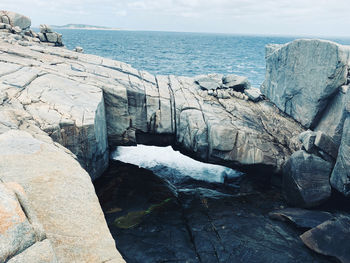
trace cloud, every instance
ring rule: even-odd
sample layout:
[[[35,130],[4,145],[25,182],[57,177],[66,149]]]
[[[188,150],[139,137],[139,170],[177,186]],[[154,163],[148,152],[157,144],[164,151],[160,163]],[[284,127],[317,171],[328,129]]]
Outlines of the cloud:
[[[293,0],[178,0],[31,0],[1,0],[1,8],[11,10],[25,14],[31,17],[34,24],[43,23],[61,24],[73,22],[115,26],[136,29],[192,31],[203,31],[207,30],[219,32],[246,33],[291,33],[310,34],[314,33],[327,34],[350,34],[346,32],[350,25],[348,17],[348,0]]]

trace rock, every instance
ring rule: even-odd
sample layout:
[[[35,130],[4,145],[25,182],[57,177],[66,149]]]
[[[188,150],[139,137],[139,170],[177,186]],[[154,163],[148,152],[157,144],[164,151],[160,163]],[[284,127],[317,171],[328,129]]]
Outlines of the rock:
[[[43,233],[42,227],[37,221],[37,219],[28,203],[24,192],[20,185],[12,183],[4,184],[0,182],[0,218],[1,222],[0,233],[0,261],[5,262],[14,255],[21,252],[32,245],[38,240],[42,240],[45,236]],[[17,193],[21,197],[22,203],[17,197]]]
[[[251,84],[250,83],[246,77],[240,76],[233,74],[231,74],[224,77],[223,78],[223,83],[226,87],[235,89],[237,91],[243,91],[246,89],[250,88]],[[247,95],[249,96],[248,93]]]
[[[159,171],[160,178],[150,171],[133,165],[113,161],[110,169],[94,183],[113,236],[116,238],[118,248],[123,254],[127,262],[189,262],[193,263],[212,262],[295,262],[296,258],[301,262],[329,262],[320,255],[310,252],[308,248],[304,246],[298,235],[300,231],[266,217],[266,210],[284,204],[280,195],[275,192],[259,192],[258,188],[253,188],[249,193],[241,194],[242,186],[234,190],[222,184],[212,184],[183,177],[180,182],[174,182],[172,186],[166,179],[172,176],[173,170],[164,168]],[[173,199],[162,206],[145,216],[133,227],[125,227],[136,221],[129,216],[123,223],[130,224],[113,223],[118,219],[133,212],[147,210],[153,205],[158,205],[169,198]]]
[[[52,43],[56,43],[58,39],[58,37],[57,33],[46,33],[45,35],[48,42]]]
[[[300,207],[311,207],[316,206],[327,200],[331,194],[331,187],[328,180],[332,170],[332,164],[324,160],[317,156],[301,151],[296,151],[289,159],[283,169],[283,189],[284,195],[288,203]]]
[[[27,17],[17,13],[8,11],[0,11],[0,15],[2,22],[6,24],[10,24],[13,28],[14,27],[18,26],[20,29],[25,30],[30,28],[31,24],[31,20]]]
[[[6,25],[8,24],[2,23],[0,21],[0,29],[6,29],[7,28]]]
[[[46,240],[39,242],[36,243],[21,253],[12,258],[8,261],[6,262],[11,263],[22,263],[24,262],[29,263],[56,263],[58,262],[55,255],[54,251],[50,242],[47,238]]]
[[[250,100],[254,101],[252,102],[256,102],[260,100],[261,100],[261,95],[262,95],[260,91],[260,89],[256,88],[249,88],[244,90],[244,94],[246,94]]]
[[[309,153],[314,153],[315,151],[315,146],[316,132],[315,132],[308,130],[309,131],[302,132],[298,137],[303,146],[303,149]]]
[[[209,75],[207,76],[199,76],[199,77],[195,79],[195,83],[199,85],[203,90],[215,90],[221,87],[222,85],[222,80],[219,78],[215,78],[217,77]]]
[[[338,148],[330,137],[324,133],[319,131],[319,132],[316,133],[316,136],[314,144],[321,150],[329,155],[336,160],[338,152]]]
[[[12,28],[12,32],[16,34],[20,34],[22,31],[22,29],[20,27],[16,26]]]
[[[332,214],[331,214],[327,212],[308,210],[295,208],[288,208],[284,209],[275,211],[269,213],[269,217],[272,219],[275,219],[283,221],[288,221],[295,225],[296,227],[304,229],[310,229],[315,227],[319,225],[324,222],[333,218]]]
[[[338,154],[337,160],[330,179],[331,185],[337,190],[341,193],[346,196],[350,196],[350,116],[345,121],[343,131],[341,143]]]
[[[335,220],[331,220],[327,221],[312,229],[306,232],[300,236],[301,239],[307,247],[319,253],[327,256],[331,256],[337,258],[341,262],[346,263],[350,262],[350,217],[341,216]]]
[[[112,262],[124,262],[115,248],[115,244],[110,234],[89,176],[72,156],[53,143],[45,142],[34,139],[28,132],[11,130],[0,135],[0,179],[6,183],[15,181],[22,185],[27,195],[30,204],[36,212],[38,218],[44,228],[48,238],[51,242],[58,262],[102,262],[108,260]],[[25,243],[26,239],[22,238],[17,241]],[[24,231],[30,236],[31,231]]]
[[[39,38],[41,42],[46,42],[47,40],[46,36],[44,36],[46,35],[42,33],[38,33],[38,38]]]
[[[78,46],[76,47],[75,47],[74,51],[80,53],[84,53],[84,49],[82,47]]]
[[[341,139],[342,131],[347,113],[345,109],[347,104],[350,99],[350,91],[348,90],[348,86],[342,86],[339,91],[328,105],[321,117],[319,122],[315,128],[315,131],[321,131],[330,136],[339,149]]]
[[[45,33],[43,34],[50,33],[54,33],[50,26],[49,26],[45,24],[41,24],[39,27],[40,29],[40,33]]]
[[[297,40],[283,45],[270,47],[266,55],[266,59],[267,67],[265,80],[261,88],[263,94],[279,107],[283,111],[294,118],[307,128],[313,127],[319,119],[319,116],[325,108],[333,96],[339,89],[339,87],[346,83],[349,52],[349,48],[329,41],[319,40]]]

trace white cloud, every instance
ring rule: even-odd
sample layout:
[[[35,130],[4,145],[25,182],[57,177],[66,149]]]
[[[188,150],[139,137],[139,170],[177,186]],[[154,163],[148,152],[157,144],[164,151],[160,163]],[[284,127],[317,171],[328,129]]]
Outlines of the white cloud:
[[[335,34],[349,35],[350,21],[348,13],[349,5],[347,0],[260,0],[31,0],[1,0],[1,8],[22,13],[31,17],[34,24],[44,23],[53,24],[63,24],[72,22],[101,25],[106,25],[136,29],[193,31],[208,31],[242,33],[317,34]]]

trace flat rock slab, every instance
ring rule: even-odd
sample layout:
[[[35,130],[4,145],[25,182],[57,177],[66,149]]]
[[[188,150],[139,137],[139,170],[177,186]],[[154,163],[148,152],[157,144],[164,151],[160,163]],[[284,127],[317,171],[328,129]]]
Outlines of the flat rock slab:
[[[342,216],[335,220],[331,220],[327,221],[320,225],[304,233],[300,237],[306,246],[315,251],[321,254],[335,257],[339,260],[344,263],[350,263],[350,218]]]
[[[333,217],[331,213],[320,211],[316,211],[294,208],[288,208],[284,209],[275,211],[269,213],[269,217],[272,219],[275,219],[283,221],[287,221],[293,224],[299,228],[304,228],[308,229],[313,228],[328,220],[332,219]]]

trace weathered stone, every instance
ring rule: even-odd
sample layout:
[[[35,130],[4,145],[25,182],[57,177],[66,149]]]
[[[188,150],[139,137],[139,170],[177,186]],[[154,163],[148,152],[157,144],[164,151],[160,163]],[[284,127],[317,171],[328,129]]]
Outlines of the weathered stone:
[[[341,216],[335,220],[329,220],[310,230],[301,235],[300,237],[306,246],[315,251],[323,255],[335,257],[343,263],[347,263],[350,262],[350,217]]]
[[[286,200],[293,205],[301,207],[312,207],[318,205],[328,199],[331,194],[331,187],[329,181],[329,177],[332,170],[332,164],[324,160],[317,156],[301,151],[296,151],[289,159],[283,169],[283,189]]]
[[[45,42],[47,41],[45,34],[41,33],[38,33],[38,39],[39,37],[40,41]]]
[[[74,51],[80,53],[84,53],[84,49],[82,47],[78,46],[76,47],[75,47]]]
[[[35,243],[37,238],[35,230],[26,216],[25,211],[22,210],[21,204],[18,199],[15,192],[7,185],[0,182],[0,251],[0,262],[6,262],[10,258]],[[13,185],[16,187],[23,192],[23,189],[18,185]]]
[[[57,260],[54,251],[50,242],[47,238],[46,240],[39,242],[36,243],[21,253],[10,259],[7,263],[57,263]]]
[[[316,133],[316,136],[314,144],[321,150],[329,155],[335,159],[337,158],[338,150],[338,148],[330,137],[324,133],[319,131],[319,132]]]
[[[12,28],[13,33],[18,34],[19,34],[23,31],[22,30],[19,26],[16,26]]]
[[[57,33],[45,33],[46,38],[48,42],[52,43],[56,43],[58,39]]]
[[[246,89],[250,88],[251,85],[247,77],[240,76],[238,75],[233,74],[223,77],[223,83],[226,87],[231,88],[232,88],[238,91],[242,91]]]
[[[199,76],[195,78],[195,83],[199,85],[203,90],[216,90],[216,89],[221,87],[222,85],[222,78],[218,77],[214,75],[209,75],[207,76]]]
[[[296,40],[287,44],[278,46],[274,45],[267,53],[266,59],[267,67],[265,80],[261,88],[263,93],[282,110],[308,128],[316,124],[319,116],[327,105],[332,96],[338,91],[339,87],[346,83],[347,71],[348,66],[349,48],[329,41],[317,40]]]
[[[249,88],[244,90],[244,94],[246,94],[250,100],[254,101],[252,102],[256,102],[260,100],[261,100],[261,95],[262,95],[260,91],[260,89],[256,88]]]
[[[0,11],[0,17],[2,18],[2,22],[8,24],[9,24],[14,27],[18,26],[18,27],[22,29],[22,30],[29,29],[31,25],[31,20],[27,17],[17,13],[8,11]]]
[[[319,225],[324,222],[333,218],[332,214],[331,214],[327,212],[308,210],[295,208],[287,208],[281,210],[270,212],[269,215],[270,218],[279,220],[284,221],[288,221],[290,222],[299,228],[308,229],[313,228]]]
[[[338,154],[337,160],[330,179],[331,185],[341,193],[346,196],[350,196],[350,116],[345,121],[343,130],[341,143]]]
[[[314,132],[309,130],[304,132],[299,135],[299,139],[302,144],[303,148],[309,153],[314,153],[315,149],[315,146],[316,132]]]
[[[44,34],[49,33],[53,33],[53,32],[50,26],[49,26],[45,24],[41,24],[39,27],[40,29],[40,33],[46,33]]]
[[[90,177],[72,157],[55,144],[45,143],[34,138],[26,132],[20,131],[8,131],[0,136],[0,178],[5,182],[15,181],[21,184],[28,195],[28,199],[44,228],[48,238],[52,243],[58,262],[102,262],[106,261],[117,262],[124,262],[116,250],[114,241],[109,232],[93,186]],[[24,242],[25,238],[18,241]]]
[[[332,100],[327,106],[322,115],[319,122],[315,128],[315,131],[321,131],[330,136],[338,148],[340,144],[344,123],[347,113],[345,109],[346,105],[350,100],[350,92],[347,86],[342,86],[338,93],[334,97]]]

